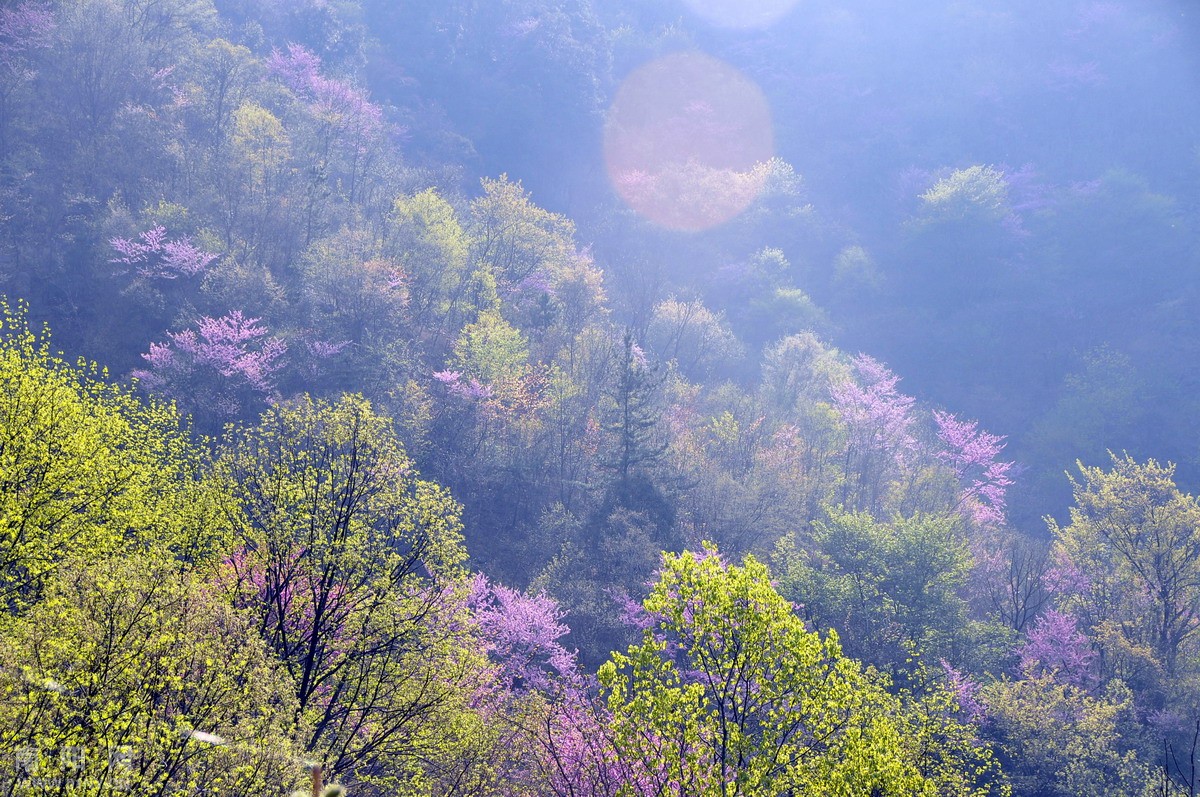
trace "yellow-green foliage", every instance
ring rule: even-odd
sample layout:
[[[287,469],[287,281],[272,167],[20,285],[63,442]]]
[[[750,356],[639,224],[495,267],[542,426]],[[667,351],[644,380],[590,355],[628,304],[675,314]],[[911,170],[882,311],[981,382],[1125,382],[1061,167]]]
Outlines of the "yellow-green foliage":
[[[315,319],[319,320],[322,332],[336,341],[350,340],[358,344],[369,344],[396,332],[405,320],[409,296],[405,273],[398,263],[379,257],[377,244],[366,234],[344,230],[332,236],[313,243],[302,257],[305,299]]]
[[[295,713],[289,686],[247,617],[235,611],[192,573],[182,572],[173,558],[144,553],[87,564],[64,565],[47,581],[43,599],[21,618],[6,618],[0,641],[0,754],[6,762],[32,757],[28,778],[15,793],[75,795],[201,793],[275,794],[294,782],[301,771],[293,745]]]
[[[469,242],[452,206],[431,188],[409,197],[400,197],[394,202],[389,238],[385,247],[385,254],[399,263],[410,280],[409,285],[415,306],[414,313],[419,320],[430,321],[426,314],[441,318],[449,312],[462,282],[466,276]]]
[[[3,305],[0,344],[0,599],[16,610],[35,599],[38,586],[64,558],[98,559],[117,552],[143,549],[152,543],[165,545],[180,557],[191,560],[209,558],[222,547],[226,526],[219,518],[212,486],[203,476],[202,457],[190,443],[173,406],[142,403],[126,389],[106,383],[97,367],[81,364],[73,368],[52,353],[46,338],[30,332],[21,314]]]
[[[491,384],[515,377],[528,360],[529,352],[524,336],[494,311],[483,311],[476,322],[464,326],[454,347],[455,363],[465,376],[474,378],[485,384]]]
[[[828,795],[934,795],[937,787],[917,770],[896,720],[900,704],[862,672],[857,663],[843,656],[835,633],[822,637],[808,630],[772,587],[766,567],[749,556],[742,567],[726,565],[710,550],[706,556],[665,554],[661,576],[643,605],[655,621],[641,644],[630,647],[627,654],[615,654],[598,673],[613,717],[613,732],[619,755],[636,768],[638,777],[685,795],[823,794]]]
[[[256,186],[262,185],[290,158],[290,142],[287,132],[276,116],[266,109],[252,102],[245,102],[234,112],[232,139],[237,154],[250,171],[252,184]]]
[[[510,283],[515,283],[534,272],[543,272],[553,280],[572,268],[575,262],[574,225],[568,218],[537,207],[530,199],[519,182],[511,182],[505,174],[498,179],[482,179],[483,195],[472,202],[471,210],[474,258],[476,263],[491,266],[499,277]]]
[[[989,166],[976,165],[965,169],[955,171],[949,176],[940,180],[931,188],[920,196],[927,216],[934,220],[947,220],[979,217],[983,218],[998,219],[1005,215],[1008,187],[1003,173]]]
[[[975,723],[961,720],[963,709],[961,701],[946,682],[945,673],[936,673],[926,665],[910,663],[912,688],[898,690],[903,712],[896,716],[910,759],[924,776],[935,783],[939,797],[1011,797],[1012,790],[991,745],[985,743],[978,737],[979,727]]]
[[[219,467],[232,497],[230,514],[237,527],[239,548],[229,559],[227,582],[235,602],[253,611],[268,643],[291,676],[297,702],[310,730],[302,745],[348,784],[371,783],[382,793],[437,794],[443,770],[453,768],[462,740],[475,734],[472,700],[486,679],[486,658],[473,641],[462,600],[464,552],[458,506],[441,487],[418,478],[389,424],[362,396],[345,396],[333,404],[302,397],[270,409],[256,428],[232,431]]]
[[[1132,693],[1119,681],[1113,681],[1102,695],[1094,695],[1081,688],[1056,681],[1051,674],[1014,681],[1006,678],[984,686],[984,697],[991,711],[989,721],[1006,757],[1015,762],[1012,778],[1018,793],[1036,792],[1054,797],[1101,797],[1120,794],[1141,794],[1143,785],[1148,781],[1148,773],[1133,751],[1124,749],[1118,725],[1131,720],[1134,710]]]
[[[238,507],[230,518],[237,526],[239,541],[261,555],[275,555],[286,549],[303,550],[308,558],[328,558],[339,568],[357,568],[386,577],[398,575],[456,577],[464,557],[458,506],[439,485],[419,479],[386,417],[377,414],[363,396],[348,395],[331,404],[305,395],[267,410],[257,428],[232,431],[218,469]]]
[[[846,292],[862,290],[870,292],[878,290],[883,282],[883,277],[872,257],[862,246],[852,245],[843,248],[834,260],[834,284]]]
[[[1070,524],[1064,527],[1051,520],[1050,527],[1060,553],[1086,577],[1089,587],[1072,602],[1096,628],[1108,625],[1126,638],[1129,647],[1148,646],[1168,674],[1174,675],[1182,660],[1197,655],[1197,629],[1200,625],[1200,502],[1176,488],[1173,464],[1161,465],[1152,459],[1142,465],[1126,454],[1120,456],[1110,453],[1111,470],[1079,464],[1080,479],[1072,479],[1075,503],[1070,512]],[[1121,658],[1117,650],[1107,650],[1107,656]]]

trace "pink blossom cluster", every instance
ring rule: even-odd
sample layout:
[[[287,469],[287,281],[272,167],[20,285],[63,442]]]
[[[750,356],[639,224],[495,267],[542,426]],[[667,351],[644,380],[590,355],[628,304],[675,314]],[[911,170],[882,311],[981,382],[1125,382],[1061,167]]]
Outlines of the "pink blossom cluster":
[[[535,269],[511,286],[511,292],[518,294],[544,294],[552,296],[556,293],[549,277],[543,270]]]
[[[912,423],[911,410],[915,399],[896,390],[899,378],[878,361],[865,354],[860,354],[851,361],[858,378],[845,380],[832,386],[830,390],[832,401],[856,441],[876,450],[892,452],[898,457],[915,449],[916,442],[910,431]]]
[[[464,379],[461,372],[449,370],[433,372],[432,377],[447,388],[452,395],[472,401],[484,401],[493,397],[494,393],[493,389],[490,385],[482,383],[473,377]]]
[[[283,340],[268,336],[267,330],[259,324],[260,319],[245,317],[241,311],[234,311],[220,318],[202,317],[195,329],[168,334],[169,342],[151,344],[149,352],[142,355],[149,364],[149,369],[137,370],[133,374],[149,388],[170,391],[180,386],[180,378],[201,371],[214,370],[225,378],[241,382],[258,392],[268,393],[273,389],[272,378],[282,365],[280,361],[287,349]]]
[[[975,722],[986,718],[987,708],[980,695],[980,685],[967,675],[953,667],[947,660],[941,658],[940,663],[945,674],[949,688],[955,697],[960,709],[966,716],[968,721]]]
[[[979,429],[977,421],[961,421],[951,414],[934,410],[933,415],[938,428],[938,436],[946,448],[937,453],[937,458],[952,468],[962,487],[959,506],[975,521],[982,524],[999,524],[1003,522],[1007,488],[1013,483],[1010,473],[1015,464],[1011,461],[1003,462],[996,459],[1005,446],[1004,438]]]
[[[288,44],[286,54],[275,49],[267,60],[267,66],[282,82],[307,101],[318,116],[332,122],[341,133],[365,139],[379,135],[383,129],[382,108],[370,101],[364,93],[347,82],[330,78],[320,74],[321,59],[301,44]]]
[[[350,341],[334,342],[316,339],[305,341],[305,345],[310,355],[318,359],[327,359],[338,355],[350,345]]]
[[[324,649],[326,657],[338,657],[353,645],[347,625],[352,607],[345,585],[339,583],[325,584],[316,570],[307,549],[301,548],[275,561],[245,547],[240,547],[225,559],[226,570],[222,580],[234,594],[235,604],[242,608],[253,607],[262,611],[264,628],[277,629],[284,639],[279,642],[295,647],[305,646],[315,637],[327,642]]]
[[[630,359],[632,364],[635,369],[643,370],[649,368],[649,360],[644,350],[635,342],[630,342]]]
[[[1054,565],[1046,570],[1043,581],[1048,592],[1064,595],[1082,595],[1088,592],[1092,586],[1090,578],[1073,562],[1066,555],[1059,555]]]
[[[23,66],[24,57],[29,51],[49,47],[50,36],[55,26],[55,18],[48,5],[34,0],[26,0],[11,5],[6,4],[0,8],[0,69],[12,72],[23,78],[29,78],[32,73]]]
[[[165,228],[159,224],[149,230],[139,233],[137,240],[114,237],[108,242],[120,257],[113,258],[110,262],[136,266],[137,275],[147,278],[175,279],[181,276],[192,276],[202,273],[217,258],[216,254],[200,250],[192,244],[188,236],[168,241]]]
[[[486,651],[499,665],[503,680],[508,688],[519,691],[532,689],[547,692],[552,689],[552,679],[573,679],[577,678],[575,654],[564,647],[558,640],[570,631],[562,622],[563,612],[554,600],[543,594],[530,596],[500,584],[491,582],[481,573],[472,580],[468,603],[480,631]]]
[[[1050,609],[1037,620],[1020,652],[1020,670],[1027,675],[1049,674],[1062,682],[1085,688],[1094,684],[1095,676],[1090,667],[1097,656],[1087,636],[1079,630],[1076,617]]]

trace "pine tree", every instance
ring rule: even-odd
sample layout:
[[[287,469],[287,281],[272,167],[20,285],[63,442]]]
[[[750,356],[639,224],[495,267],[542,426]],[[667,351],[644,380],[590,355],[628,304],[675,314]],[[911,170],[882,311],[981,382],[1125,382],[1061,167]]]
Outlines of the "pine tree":
[[[666,446],[658,440],[657,397],[661,381],[655,369],[650,366],[643,352],[633,339],[631,332],[625,331],[616,381],[611,397],[610,418],[606,428],[614,442],[606,464],[614,472],[618,488],[627,487],[634,475],[651,467],[661,456]]]

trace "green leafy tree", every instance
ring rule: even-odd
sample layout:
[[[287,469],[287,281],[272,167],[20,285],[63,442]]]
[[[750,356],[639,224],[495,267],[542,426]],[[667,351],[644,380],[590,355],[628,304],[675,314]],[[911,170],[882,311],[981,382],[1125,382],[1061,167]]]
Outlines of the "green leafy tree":
[[[698,301],[685,302],[670,298],[657,305],[647,333],[650,345],[663,361],[675,361],[684,374],[700,379],[744,356],[743,350],[721,313],[714,313]]]
[[[1082,577],[1079,599],[1093,626],[1116,630],[1132,645],[1148,645],[1168,674],[1175,674],[1183,659],[1182,654],[1191,650],[1200,624],[1200,506],[1192,496],[1180,492],[1173,479],[1174,465],[1163,466],[1151,459],[1142,465],[1128,455],[1111,455],[1111,470],[1079,464],[1081,480],[1072,480],[1075,500],[1067,527],[1050,522],[1060,553]]]
[[[197,128],[197,138],[205,141],[212,150],[218,150],[223,146],[232,123],[236,130],[235,136],[246,134],[248,128],[257,127],[259,119],[266,121],[266,131],[271,139],[278,139],[277,120],[273,123],[257,113],[263,109],[252,104],[243,104],[256,80],[261,78],[255,59],[249,49],[221,38],[215,38],[197,51],[186,67],[186,76],[190,79],[186,86],[190,99],[194,101],[192,113]],[[248,110],[249,118],[241,118]]]
[[[190,160],[194,163],[211,163],[206,179],[196,178],[208,191],[192,200],[196,204],[210,207],[209,213],[230,257],[216,272],[221,283],[241,284],[241,290],[228,299],[234,303],[247,304],[254,293],[262,294],[263,286],[253,286],[256,281],[287,280],[292,262],[303,244],[297,239],[296,228],[299,223],[299,172],[295,158],[300,131],[277,116],[278,107],[267,107],[248,97],[229,113],[230,119],[222,125],[225,132],[219,148],[206,158],[198,151]],[[210,276],[208,290],[221,292]]]
[[[496,272],[498,277],[505,286],[515,287],[532,276],[539,275],[548,279],[569,260],[573,250],[574,224],[565,217],[537,207],[520,184],[504,177],[482,180],[483,195],[472,203],[471,210],[475,262],[489,264]]]
[[[586,253],[579,251],[574,240],[575,226],[569,219],[536,206],[519,183],[502,178],[482,181],[483,194],[471,204],[471,255],[474,268],[490,270],[505,301],[503,310],[506,318],[524,331],[538,330],[535,356],[551,357],[598,314],[603,297],[600,274]]]
[[[245,188],[253,195],[269,196],[276,190],[281,167],[289,160],[291,143],[286,130],[277,117],[268,110],[248,100],[239,106],[232,112],[232,142],[236,161],[244,168]]]
[[[806,629],[789,604],[772,588],[767,568],[749,556],[741,567],[726,565],[711,548],[703,554],[665,555],[659,578],[644,603],[646,628],[642,642],[614,655],[599,672],[611,714],[617,753],[634,768],[640,793],[688,795],[827,794],[937,794],[935,784],[917,771],[895,718],[900,705],[866,675],[856,662],[843,656],[835,633],[822,637]]]
[[[448,316],[459,297],[467,277],[469,241],[452,206],[432,188],[410,196],[403,196],[395,200],[389,222],[385,254],[399,263],[408,276],[414,321],[420,326],[431,326]]]
[[[365,232],[345,230],[309,246],[303,260],[304,296],[309,322],[319,330],[325,340],[354,343],[356,350],[367,349],[371,354],[377,345],[396,336],[407,320],[407,307],[409,300],[408,275],[398,263],[379,256],[376,245]],[[375,361],[377,357],[367,356],[364,360]],[[361,367],[365,370],[369,367],[365,361]]]
[[[446,448],[478,458],[473,463],[473,471],[485,481],[496,472],[519,467],[523,452],[529,445],[529,436],[542,425],[539,412],[547,402],[544,397],[548,384],[548,372],[540,366],[530,365],[527,339],[495,310],[483,310],[475,321],[463,327],[453,348],[450,369],[434,373],[434,379],[443,384],[448,394],[459,399],[444,416]]]
[[[992,745],[983,740],[981,730],[986,719],[977,684],[951,667],[943,660],[937,669],[918,662],[909,679],[913,685],[896,691],[903,708],[897,719],[910,756],[920,772],[936,784],[937,794],[941,797],[1011,797],[1012,787]]]
[[[1029,434],[1031,461],[1046,464],[1029,475],[1030,488],[1039,496],[1039,505],[1063,506],[1072,500],[1072,487],[1062,474],[1073,468],[1077,460],[1099,462],[1108,459],[1108,450],[1139,444],[1141,430],[1157,428],[1154,416],[1156,401],[1147,399],[1156,392],[1153,383],[1144,377],[1146,364],[1106,346],[1101,346],[1083,354],[1076,366],[1063,378],[1055,399],[1039,408],[1041,416],[1032,422]],[[1152,450],[1165,450],[1167,441],[1163,441]]]
[[[1130,748],[1123,732],[1132,722],[1133,696],[1121,681],[1113,681],[1103,694],[1095,695],[1046,674],[1014,681],[1005,678],[983,687],[982,696],[988,706],[988,733],[997,740],[1003,763],[1018,794],[1036,794],[1051,797],[1102,797],[1115,794],[1141,794],[1149,771]]]
[[[632,333],[626,330],[618,356],[614,383],[609,398],[607,428],[611,439],[608,466],[614,471],[619,486],[627,486],[634,475],[654,465],[663,453],[664,447],[659,441],[657,435],[659,409],[657,405],[660,381],[641,349],[634,341]]]
[[[784,595],[803,603],[805,616],[819,627],[831,626],[840,630],[853,654],[873,662],[901,665],[912,649],[926,655],[946,655],[966,624],[967,604],[959,594],[968,576],[972,558],[953,517],[911,517],[880,523],[866,513],[833,513],[827,520],[815,522],[811,549],[804,546],[795,534],[785,538],[778,546]]]
[[[204,476],[202,457],[189,441],[173,406],[143,403],[127,390],[104,382],[105,373],[88,365],[72,366],[53,354],[48,338],[32,333],[21,314],[4,307],[0,323],[0,602],[15,611],[36,600],[39,585],[65,558],[98,559],[124,551],[137,551],[155,541],[169,547],[186,560],[210,559],[220,551],[229,527],[220,515],[215,486]]]
[[[528,361],[529,354],[527,342],[522,334],[494,311],[484,310],[476,321],[463,328],[454,347],[455,366],[464,376],[474,379],[484,385],[498,385],[515,378],[521,369]]]
[[[288,678],[256,632],[253,618],[229,605],[196,571],[183,571],[173,557],[158,551],[61,567],[47,585],[43,600],[25,615],[0,621],[0,754],[23,765],[0,773],[0,786],[7,793],[39,795],[281,793],[302,774],[294,739],[294,698]]]
[[[975,165],[965,169],[957,170],[937,182],[920,196],[923,211],[928,219],[937,221],[976,218],[999,219],[1007,212],[1007,198],[1008,188],[1004,173],[990,166]]]
[[[628,645],[633,638],[613,596],[637,594],[652,576],[653,562],[664,546],[659,530],[649,514],[618,506],[589,518],[578,518],[556,505],[544,514],[534,542],[542,542],[554,555],[533,586],[550,589],[566,611],[573,643],[580,646],[584,663],[590,668],[599,666],[611,651]]]
[[[347,396],[332,404],[303,397],[269,410],[257,428],[233,433],[220,464],[233,498],[229,510],[242,546],[228,561],[227,586],[236,601],[255,615],[257,628],[293,679],[299,713],[308,732],[302,747],[327,763],[329,771],[355,791],[380,794],[419,787],[452,757],[483,659],[469,640],[459,598],[463,553],[458,507],[439,486],[418,479],[385,418],[377,415],[363,397]]]

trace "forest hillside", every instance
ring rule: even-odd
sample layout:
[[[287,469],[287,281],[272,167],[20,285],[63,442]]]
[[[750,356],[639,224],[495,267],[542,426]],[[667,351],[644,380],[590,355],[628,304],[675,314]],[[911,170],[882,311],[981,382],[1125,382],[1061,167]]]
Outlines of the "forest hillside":
[[[15,795],[320,794],[383,795],[1127,795],[1190,796],[1200,783],[1200,427],[1194,371],[1200,313],[1200,27],[1187,2],[931,2],[905,9],[872,0],[384,2],[380,0],[2,0],[0,14],[0,445],[0,793]]]

